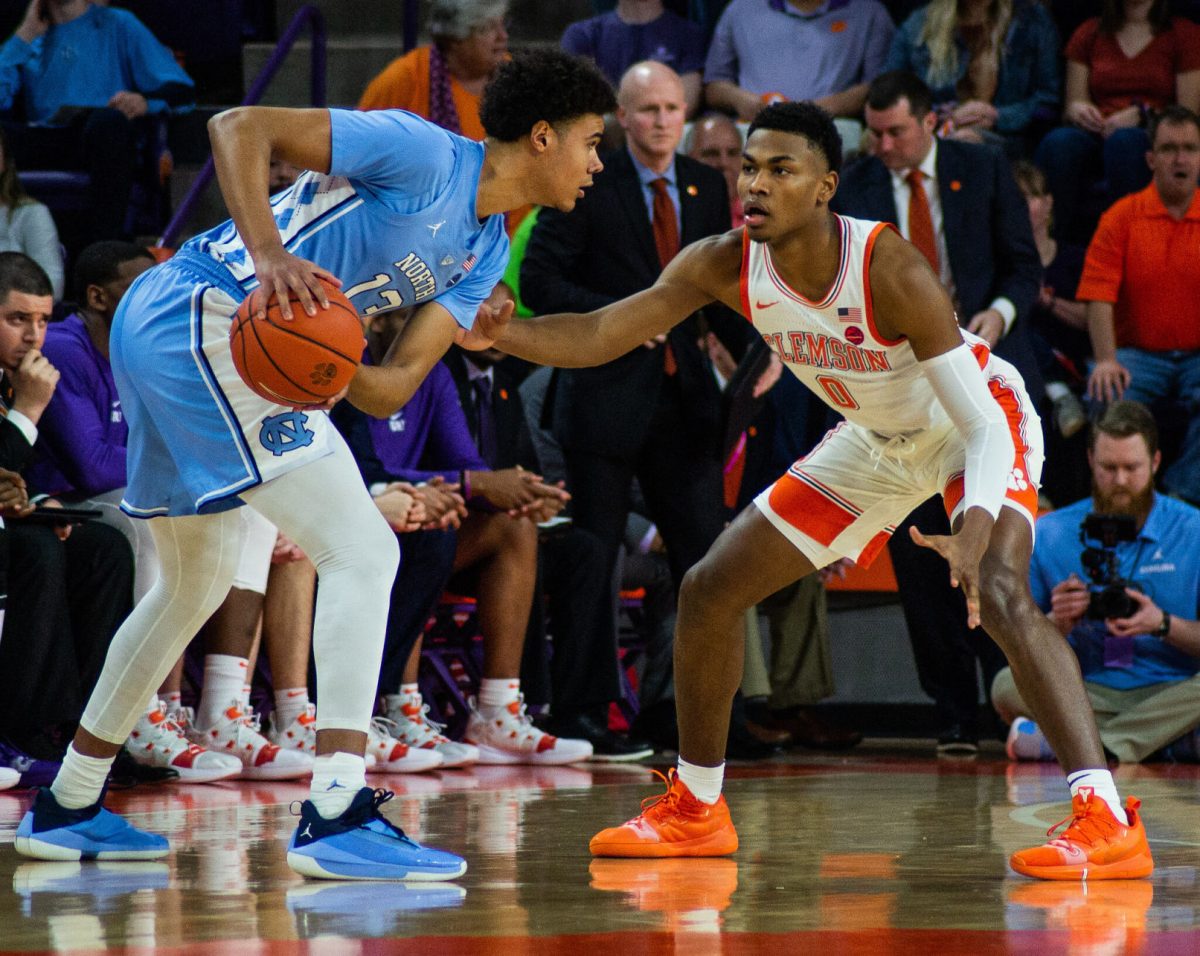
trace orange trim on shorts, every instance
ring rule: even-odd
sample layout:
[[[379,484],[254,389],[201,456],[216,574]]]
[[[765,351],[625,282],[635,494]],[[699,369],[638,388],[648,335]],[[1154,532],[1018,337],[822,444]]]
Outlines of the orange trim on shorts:
[[[863,267],[863,283],[866,323],[872,336],[877,342],[886,346],[894,346],[900,344],[904,341],[904,337],[896,339],[889,339],[881,335],[875,323],[873,308],[873,299],[870,281],[870,265],[874,249],[875,242],[884,229],[895,229],[890,223],[879,222],[872,230],[865,244]]]
[[[739,283],[740,295],[744,317],[753,324],[753,314],[751,310],[749,291],[749,278],[751,241],[747,230],[743,226],[743,247],[741,271]]]
[[[821,485],[809,476],[793,469],[777,480],[770,490],[768,501],[773,512],[794,528],[827,548],[860,515],[845,503],[838,502],[831,494],[821,489]]]
[[[1030,519],[1036,519],[1038,512],[1038,491],[1030,476],[1028,465],[1029,446],[1024,438],[1025,414],[1016,390],[999,378],[988,379],[989,390],[1005,414],[1015,449],[1013,468],[1009,476],[1005,500],[1015,504],[1028,513]],[[947,516],[952,516],[965,494],[965,476],[960,473],[951,477],[942,493]],[[973,350],[978,358],[985,362],[990,353],[986,346],[978,345]],[[1017,474],[1018,470],[1021,476],[1018,482]]]
[[[894,528],[888,528],[875,535],[855,560],[855,564],[859,567],[865,569],[869,568],[888,542],[894,532]]]

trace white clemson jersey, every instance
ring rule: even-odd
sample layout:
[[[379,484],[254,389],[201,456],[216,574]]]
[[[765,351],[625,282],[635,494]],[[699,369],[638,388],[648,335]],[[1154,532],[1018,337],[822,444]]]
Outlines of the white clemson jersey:
[[[824,298],[815,303],[788,286],[776,269],[768,244],[752,242],[744,232],[741,292],[744,313],[788,369],[824,401],[851,422],[887,438],[948,424],[949,420],[907,339],[884,339],[875,325],[868,274],[874,243],[888,224],[835,216],[840,233],[841,254],[837,276]],[[1014,367],[992,355],[985,341],[962,329],[963,338],[972,349],[986,377],[1021,381]]]

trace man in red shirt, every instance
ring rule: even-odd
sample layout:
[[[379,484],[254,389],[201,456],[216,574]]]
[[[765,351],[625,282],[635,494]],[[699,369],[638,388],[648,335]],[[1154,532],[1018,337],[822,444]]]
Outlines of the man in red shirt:
[[[1089,249],[1076,298],[1088,302],[1088,327],[1096,362],[1088,383],[1089,397],[1102,403],[1121,397],[1151,404],[1167,397],[1192,403],[1200,393],[1200,159],[1200,117],[1185,108],[1172,105],[1156,117],[1151,133],[1151,150],[1147,155],[1153,178],[1149,187],[1122,199],[1105,213]],[[1191,414],[1179,459],[1164,474],[1165,489],[1191,502],[1200,502],[1200,415]]]

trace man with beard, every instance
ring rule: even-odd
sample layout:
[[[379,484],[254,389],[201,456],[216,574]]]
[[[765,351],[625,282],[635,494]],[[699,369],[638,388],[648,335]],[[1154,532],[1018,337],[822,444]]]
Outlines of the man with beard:
[[[1195,760],[1200,710],[1200,623],[1196,620],[1200,585],[1200,509],[1155,492],[1153,484],[1161,459],[1155,422],[1146,406],[1129,400],[1112,403],[1093,427],[1089,447],[1093,496],[1041,518],[1030,573],[1033,597],[1076,651],[1104,747],[1122,761],[1140,762],[1170,743],[1174,759]],[[1082,552],[1100,545],[1081,530],[1087,514],[1132,516],[1137,530],[1135,540],[1116,542],[1114,573],[1109,578],[1129,600],[1120,617],[1094,616],[1114,609],[1095,597],[1104,583],[1089,583]],[[1054,759],[1054,754],[1017,691],[1010,668],[999,672],[991,690],[997,712],[1012,725],[1008,740],[1008,755],[1015,760]]]

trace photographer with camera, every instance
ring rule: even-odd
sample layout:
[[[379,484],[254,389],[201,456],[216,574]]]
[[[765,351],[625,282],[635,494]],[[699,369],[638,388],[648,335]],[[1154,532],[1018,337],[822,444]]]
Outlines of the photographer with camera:
[[[1091,429],[1088,457],[1093,487],[1093,496],[1040,518],[1030,571],[1032,596],[1075,649],[1105,750],[1122,761],[1139,762],[1170,745],[1170,757],[1196,761],[1200,719],[1200,569],[1200,509],[1154,492],[1154,479],[1161,461],[1156,424],[1147,407],[1135,401],[1113,402]],[[1004,668],[993,681],[992,698],[999,715],[1011,724],[1007,747],[1011,760],[1055,759],[1053,753],[1019,695],[1010,669]]]

